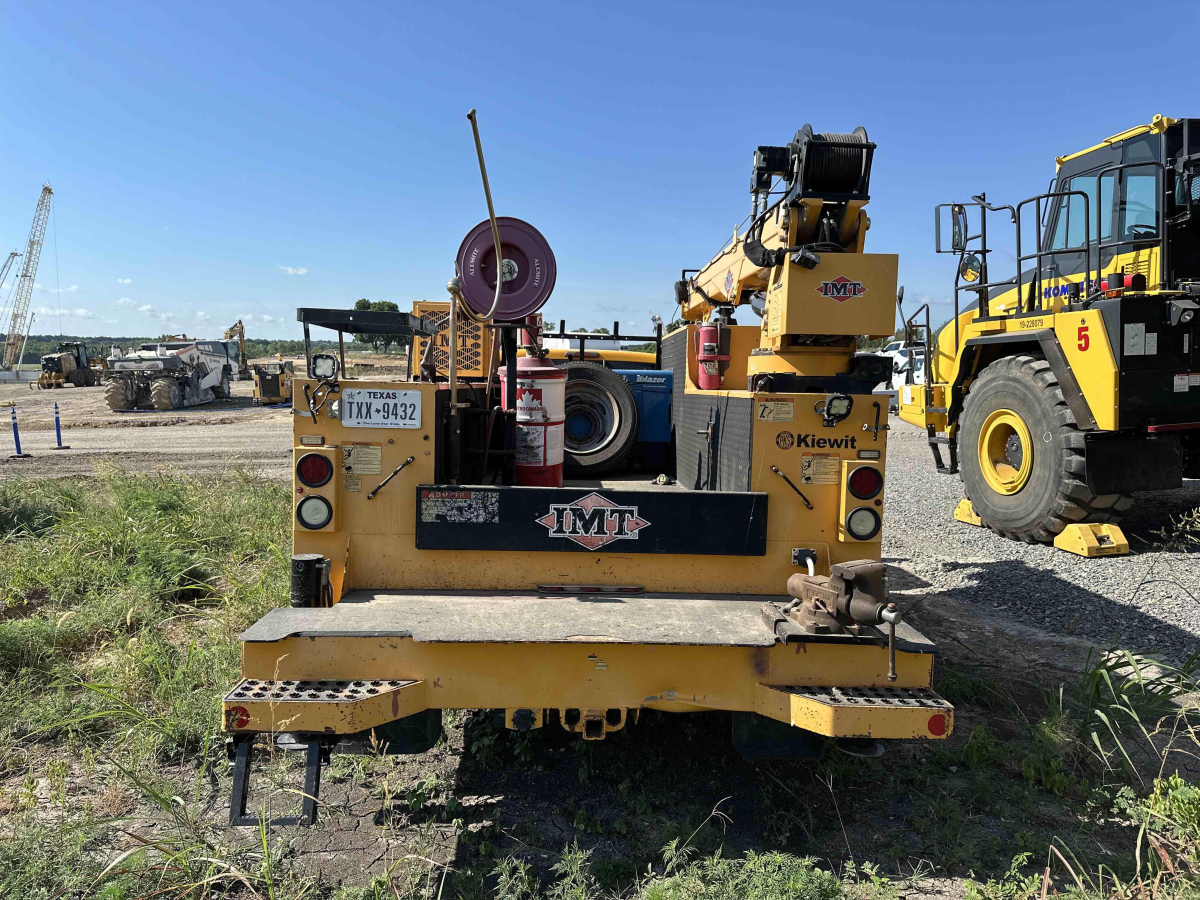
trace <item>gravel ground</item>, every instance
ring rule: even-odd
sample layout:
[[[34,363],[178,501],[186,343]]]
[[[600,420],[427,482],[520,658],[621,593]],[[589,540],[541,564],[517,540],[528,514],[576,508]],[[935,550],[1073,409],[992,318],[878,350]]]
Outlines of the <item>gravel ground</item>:
[[[1122,525],[1132,549],[1129,556],[1087,559],[1048,547],[1004,540],[986,530],[954,521],[953,510],[963,495],[959,476],[937,475],[923,431],[893,417],[889,448],[883,549],[885,560],[910,572],[924,583],[925,590],[936,592],[978,619],[997,618],[1035,629],[1050,636],[1083,638],[1102,647],[1153,650],[1178,663],[1200,648],[1200,544],[1190,552],[1164,546],[1168,542],[1159,532],[1170,528],[1172,520],[1200,506],[1200,481],[1187,481],[1181,490],[1141,495]]]

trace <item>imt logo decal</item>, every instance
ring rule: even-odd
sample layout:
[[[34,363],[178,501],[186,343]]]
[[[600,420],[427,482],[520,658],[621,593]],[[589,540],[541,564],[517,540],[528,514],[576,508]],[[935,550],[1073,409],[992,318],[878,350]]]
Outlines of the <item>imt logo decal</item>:
[[[862,296],[867,290],[861,281],[854,281],[843,276],[839,276],[831,280],[822,282],[820,287],[815,290],[823,296],[832,298],[841,303],[848,299]]]
[[[594,492],[570,503],[550,505],[550,512],[534,521],[547,527],[550,537],[568,539],[588,549],[597,549],[614,541],[626,539],[637,540],[639,530],[652,524],[638,516],[637,506],[620,506]]]

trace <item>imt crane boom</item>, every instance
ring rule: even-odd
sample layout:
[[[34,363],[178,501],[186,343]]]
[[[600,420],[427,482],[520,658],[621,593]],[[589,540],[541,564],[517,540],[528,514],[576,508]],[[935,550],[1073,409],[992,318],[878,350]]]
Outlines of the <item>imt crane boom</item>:
[[[50,212],[50,205],[53,191],[47,182],[43,187],[36,209],[24,257],[24,262],[18,281],[2,359],[0,363],[0,370],[13,370],[19,362],[25,327],[43,240]]]

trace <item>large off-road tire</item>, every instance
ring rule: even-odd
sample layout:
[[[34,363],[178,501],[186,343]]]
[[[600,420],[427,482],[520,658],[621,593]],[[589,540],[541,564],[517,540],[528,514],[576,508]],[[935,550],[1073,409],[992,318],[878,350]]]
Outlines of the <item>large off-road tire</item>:
[[[173,378],[158,378],[152,382],[150,394],[152,407],[156,410],[167,410],[179,408],[182,401],[180,387]]]
[[[567,365],[566,403],[564,433],[564,468],[566,473],[584,477],[591,477],[611,471],[622,464],[636,439],[639,427],[637,406],[631,390],[625,380],[604,366],[592,363],[574,362]]]
[[[1003,358],[987,366],[970,387],[964,405],[959,436],[961,475],[967,496],[985,526],[1004,537],[1029,542],[1049,542],[1071,523],[1115,523],[1134,500],[1125,494],[1094,495],[1086,485],[1085,441],[1048,361],[1025,355]]]
[[[129,399],[126,395],[125,386],[123,381],[119,379],[113,379],[108,382],[105,387],[105,400],[110,409],[117,410],[122,410],[129,409]]]
[[[226,376],[217,384],[212,387],[212,393],[216,399],[228,399],[231,395],[230,377]]]

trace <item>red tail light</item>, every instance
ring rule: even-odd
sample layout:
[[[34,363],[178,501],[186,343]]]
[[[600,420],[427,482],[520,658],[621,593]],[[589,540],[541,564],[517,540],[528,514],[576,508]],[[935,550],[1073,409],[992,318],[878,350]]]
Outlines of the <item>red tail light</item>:
[[[860,466],[849,475],[847,486],[850,493],[858,499],[865,500],[875,497],[882,490],[883,478],[878,469],[868,466]]]
[[[296,467],[297,478],[304,485],[310,487],[320,487],[329,482],[333,475],[333,466],[327,457],[313,452],[300,457]]]

